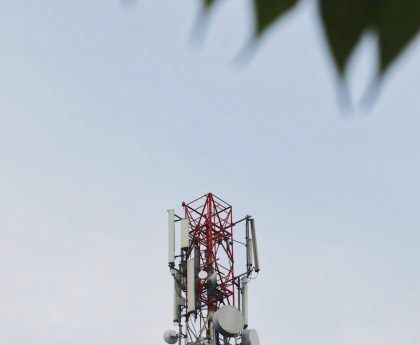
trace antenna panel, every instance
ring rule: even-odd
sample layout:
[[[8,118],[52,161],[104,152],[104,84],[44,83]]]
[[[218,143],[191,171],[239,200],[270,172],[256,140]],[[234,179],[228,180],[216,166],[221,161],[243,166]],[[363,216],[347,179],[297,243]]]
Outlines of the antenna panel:
[[[173,266],[175,262],[175,213],[174,209],[170,209],[169,211],[168,209],[168,262],[170,266]]]
[[[241,280],[242,280],[242,312],[244,319],[244,327],[247,328],[248,324],[248,279],[245,275]]]
[[[253,263],[254,265],[253,258],[253,249],[254,247],[252,238],[248,238],[246,244],[247,245],[246,248],[247,262],[249,266],[247,267],[248,271],[248,273],[250,273],[252,266]]]
[[[188,248],[190,244],[189,237],[189,223],[188,219],[182,219],[181,222],[181,249],[186,249]]]
[[[192,259],[187,262],[187,312],[194,312],[196,309],[196,295],[195,290],[196,286],[195,273],[195,261],[196,260]]]
[[[259,272],[260,270],[259,259],[258,254],[258,250],[256,233],[255,220],[253,219],[250,220],[251,225],[251,229],[253,248],[253,258],[254,262],[255,272]]]
[[[173,316],[173,321],[175,322],[179,322],[180,320],[180,305],[181,289],[180,278],[180,274],[177,270],[174,275],[174,287]]]

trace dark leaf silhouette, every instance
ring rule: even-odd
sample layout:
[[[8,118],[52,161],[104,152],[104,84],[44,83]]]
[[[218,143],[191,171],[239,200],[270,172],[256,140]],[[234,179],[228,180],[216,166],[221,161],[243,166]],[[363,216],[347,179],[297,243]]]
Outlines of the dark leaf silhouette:
[[[419,33],[420,25],[420,0],[318,0],[320,16],[328,44],[339,75],[343,77],[350,58],[365,33],[373,32],[378,41],[378,75],[384,74],[387,70]],[[300,0],[253,0],[253,7],[255,22],[255,29],[254,34],[258,39],[269,28],[300,3]],[[203,8],[210,9],[218,0],[202,0]]]
[[[364,32],[371,24],[371,9],[369,5],[369,1],[363,0],[320,0],[320,14],[329,46],[338,70],[340,74],[344,74],[346,66],[353,51],[357,44],[360,40]]]
[[[383,0],[378,8],[378,12],[375,18],[375,28],[377,32],[379,44],[379,53],[380,57],[379,66],[380,73],[384,73],[388,68],[407,46],[416,36],[419,32],[420,24],[420,0]]]
[[[255,18],[256,25],[255,26],[255,35],[259,36],[271,25],[285,14],[295,6],[300,0],[254,0]]]
[[[210,8],[215,4],[217,0],[202,0],[203,2],[203,6],[205,9],[209,9]]]

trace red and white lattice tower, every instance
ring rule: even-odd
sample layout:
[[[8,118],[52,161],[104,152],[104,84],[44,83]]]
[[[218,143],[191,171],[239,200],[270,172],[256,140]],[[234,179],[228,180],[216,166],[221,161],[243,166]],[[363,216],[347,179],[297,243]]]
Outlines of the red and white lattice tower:
[[[256,244],[255,223],[250,215],[234,223],[232,219],[232,206],[213,194],[209,193],[188,203],[182,203],[183,209],[183,217],[177,216],[174,210],[168,210],[168,218],[169,222],[168,231],[168,260],[171,273],[174,278],[174,301],[173,320],[178,326],[178,331],[165,331],[164,336],[165,341],[170,344],[199,345],[225,345],[230,344],[259,345],[258,337],[255,330],[248,330],[248,283],[259,270],[258,254]],[[244,272],[235,276],[235,269],[234,244],[245,246]],[[241,233],[245,240],[239,241],[234,238],[234,227],[241,222],[245,222],[245,231]],[[179,222],[180,226],[179,236],[176,236],[175,224]],[[175,255],[175,243],[179,244],[179,255]]]

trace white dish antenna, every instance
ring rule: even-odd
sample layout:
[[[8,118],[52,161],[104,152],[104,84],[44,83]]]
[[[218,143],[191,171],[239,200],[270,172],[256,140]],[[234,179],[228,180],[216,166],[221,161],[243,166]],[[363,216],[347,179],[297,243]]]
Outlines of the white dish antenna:
[[[163,337],[166,343],[170,344],[174,344],[178,341],[178,337],[176,332],[172,330],[168,330],[164,332]]]
[[[198,274],[198,278],[202,280],[203,280],[207,279],[208,275],[209,274],[205,271],[200,271]]]
[[[243,331],[241,336],[242,344],[243,345],[260,345],[259,339],[256,330],[252,329],[248,329]]]
[[[216,330],[221,334],[227,337],[232,337],[237,335],[243,330],[244,326],[244,318],[242,314],[236,307],[229,305],[225,305],[214,314],[213,319],[213,323]]]

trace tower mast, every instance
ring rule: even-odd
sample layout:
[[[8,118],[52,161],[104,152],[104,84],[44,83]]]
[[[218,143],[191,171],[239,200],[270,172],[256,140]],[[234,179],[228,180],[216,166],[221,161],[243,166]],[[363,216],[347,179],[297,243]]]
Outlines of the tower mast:
[[[169,264],[174,280],[174,321],[179,327],[178,333],[171,331],[165,332],[164,337],[168,343],[173,344],[177,342],[181,345],[183,339],[185,345],[219,345],[238,344],[238,341],[245,345],[256,345],[256,332],[252,330],[254,342],[246,343],[251,331],[245,329],[248,316],[248,310],[239,310],[247,307],[248,283],[248,279],[255,270],[255,266],[249,260],[253,249],[255,263],[256,248],[251,248],[252,241],[249,237],[249,223],[253,226],[253,237],[255,233],[253,220],[249,215],[234,224],[233,220],[232,206],[212,193],[208,193],[188,203],[183,202],[183,218],[176,216],[172,209],[168,211],[169,217]],[[244,273],[235,277],[234,242],[245,245],[247,262]],[[181,222],[181,241],[180,255],[176,256],[171,252],[175,238],[175,232],[172,225],[176,222]],[[246,223],[245,240],[241,242],[234,239],[233,227],[242,222]],[[238,303],[242,294],[242,304]]]

